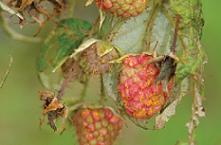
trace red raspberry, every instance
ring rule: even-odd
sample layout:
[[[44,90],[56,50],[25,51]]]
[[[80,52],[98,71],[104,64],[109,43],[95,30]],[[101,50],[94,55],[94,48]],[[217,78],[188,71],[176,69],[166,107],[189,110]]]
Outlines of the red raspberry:
[[[106,11],[112,13],[112,14],[117,16],[126,18],[133,17],[138,15],[144,11],[147,5],[147,0],[96,0],[96,5],[104,11]]]
[[[73,123],[76,128],[77,133],[79,142],[80,145],[112,145],[113,143],[116,139],[119,134],[119,133],[123,126],[123,122],[121,118],[112,112],[112,110],[108,108],[85,108],[78,110],[76,114],[73,117]]]
[[[153,57],[153,56],[145,54],[141,54],[141,55],[132,56],[132,55],[127,57],[123,60],[122,69],[120,76],[120,82],[118,86],[118,89],[125,108],[128,115],[133,117],[137,119],[147,119],[151,117],[155,114],[159,112],[165,104],[168,99],[168,92],[165,92],[163,89],[162,83],[156,83],[155,81],[160,72],[160,70],[154,63],[148,64],[148,63]],[[168,85],[168,90],[171,90],[174,81],[170,81]]]

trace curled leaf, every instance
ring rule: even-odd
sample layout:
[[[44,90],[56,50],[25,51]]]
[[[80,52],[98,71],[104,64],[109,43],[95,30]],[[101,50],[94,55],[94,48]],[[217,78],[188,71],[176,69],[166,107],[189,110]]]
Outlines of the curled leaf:
[[[160,129],[164,127],[165,127],[165,125],[174,114],[175,116],[176,110],[176,108],[179,103],[182,99],[183,95],[184,97],[188,91],[188,80],[186,79],[180,84],[180,88],[176,88],[180,90],[175,90],[174,93],[176,97],[163,111],[162,113],[157,116],[156,115],[155,122],[155,127],[156,129]]]

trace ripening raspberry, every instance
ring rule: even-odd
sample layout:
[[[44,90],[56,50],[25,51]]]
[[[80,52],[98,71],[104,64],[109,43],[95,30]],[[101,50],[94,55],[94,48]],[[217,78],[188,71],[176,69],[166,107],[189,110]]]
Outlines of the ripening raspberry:
[[[148,63],[153,57],[152,55],[142,54],[140,55],[133,56],[131,55],[127,57],[123,60],[122,69],[120,76],[120,82],[118,86],[118,89],[123,103],[126,111],[128,115],[137,119],[147,119],[151,117],[160,111],[165,104],[168,99],[168,92],[164,91],[162,83],[156,83],[156,79],[160,72],[160,70],[154,63],[148,64]],[[170,81],[167,87],[169,91],[171,89],[174,81]]]
[[[96,5],[104,11],[109,12],[116,16],[125,18],[134,17],[138,15],[144,11],[147,5],[147,0],[96,0]]]
[[[117,115],[113,113],[111,109],[107,108],[83,108],[79,110],[78,110],[76,114],[73,117],[73,123],[76,129],[77,134],[79,143],[81,145],[113,145],[114,142],[119,134],[119,133],[123,126],[123,122],[121,118]]]

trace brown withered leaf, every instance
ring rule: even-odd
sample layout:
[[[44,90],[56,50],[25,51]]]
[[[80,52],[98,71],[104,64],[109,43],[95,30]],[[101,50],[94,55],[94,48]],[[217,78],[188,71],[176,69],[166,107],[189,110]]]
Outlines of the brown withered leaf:
[[[40,122],[41,124],[39,125],[42,125],[44,121],[44,117],[47,116],[48,120],[48,122],[51,128],[55,131],[57,131],[56,122],[56,121],[58,118],[62,118],[63,122],[62,120],[61,133],[64,129],[64,124],[67,117],[68,113],[67,107],[63,104],[56,98],[54,93],[50,91],[44,91],[40,92],[40,98],[43,102],[44,100],[43,111],[42,113],[43,117]]]
[[[28,6],[32,4],[34,1],[35,0],[17,0],[16,7],[20,8],[19,9],[19,10],[23,10],[24,9]]]

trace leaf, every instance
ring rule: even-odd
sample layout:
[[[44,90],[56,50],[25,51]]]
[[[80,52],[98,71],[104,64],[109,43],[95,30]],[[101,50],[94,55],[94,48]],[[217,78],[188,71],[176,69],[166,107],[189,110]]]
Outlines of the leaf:
[[[119,67],[115,66],[112,71],[113,72],[106,73],[102,75],[103,84],[105,92],[105,93],[109,98],[110,96],[113,100],[117,101],[118,97],[118,92],[117,88],[118,80],[118,74],[119,76],[118,68]]]
[[[174,115],[175,115],[176,111],[176,107],[179,101],[179,99],[177,99],[171,103],[164,111],[163,113],[157,116],[155,120],[156,120],[155,128],[156,127],[158,129],[160,129],[164,127],[166,122],[168,122],[170,117]]]
[[[205,57],[205,55],[200,45],[200,39],[202,31],[203,23],[202,12],[202,8],[200,0],[185,0],[187,1],[179,0],[170,0],[169,3],[169,8],[168,8],[170,15],[175,15],[179,14],[181,16],[181,20],[180,39],[183,46],[183,48],[178,51],[178,56],[181,60],[181,63],[178,64],[176,75],[176,79],[178,82],[191,75],[194,75],[200,66],[204,61]]]
[[[52,70],[66,57],[71,54],[74,50],[74,49],[78,48],[87,34],[87,33],[91,28],[91,24],[88,22],[83,20],[72,18],[61,20],[58,26],[51,32],[44,43],[44,44],[40,51],[40,56],[39,56],[37,68],[39,72],[43,72],[44,71],[48,68]]]
[[[145,21],[146,21],[148,17],[148,13],[146,12],[145,12],[139,16],[129,20],[124,23],[126,24],[123,24],[115,36],[112,42],[116,47],[120,48],[121,53],[123,54],[130,53],[134,53],[141,52],[143,49],[143,41],[146,27],[145,26]]]
[[[58,26],[51,32],[45,41],[42,48],[40,50],[40,54],[39,58],[37,62],[37,69],[39,72],[39,76],[41,83],[42,81],[43,86],[49,89],[53,89],[58,90],[60,87],[62,80],[62,75],[60,70],[55,72],[54,71],[58,69],[62,64],[65,59],[76,49],[77,49],[84,39],[91,28],[91,24],[88,22],[83,20],[72,18],[61,20]]]
[[[88,39],[83,42],[82,43],[76,50],[75,48],[75,50],[70,56],[71,58],[75,57],[75,56],[89,47],[93,44],[99,41],[99,40],[93,38],[89,38],[91,39]]]
[[[150,18],[150,10],[146,10],[145,12],[138,16],[134,18],[130,19],[123,24],[115,36],[112,42],[117,48],[119,48],[122,55],[129,53],[138,53],[142,52],[147,49],[145,47],[146,40],[145,40],[147,33],[146,34],[147,28],[147,24]],[[152,33],[151,49],[153,49],[157,42],[159,44],[156,49],[157,49],[159,53],[168,52],[169,52],[170,45],[170,38],[171,28],[166,18],[163,14],[163,13],[159,12],[154,22]]]
[[[165,109],[160,115],[156,116],[155,121],[155,127],[156,129],[160,129],[164,127],[165,127],[165,125],[174,114],[175,116],[176,110],[176,108],[179,103],[182,99],[183,95],[184,97],[188,91],[188,81],[187,79],[181,83],[180,86],[179,90],[177,92],[176,90],[174,91],[175,93],[173,94],[177,95],[175,99],[170,105],[165,108]]]

